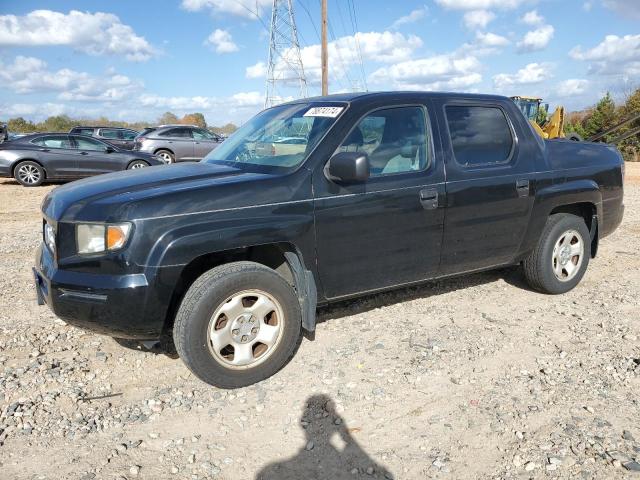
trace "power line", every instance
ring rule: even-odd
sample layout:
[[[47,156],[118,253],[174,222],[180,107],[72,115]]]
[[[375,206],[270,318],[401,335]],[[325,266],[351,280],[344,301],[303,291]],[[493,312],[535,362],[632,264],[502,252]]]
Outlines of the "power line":
[[[360,45],[357,35],[359,29],[357,23],[357,17],[353,0],[347,0],[347,4],[353,28],[354,28],[354,37],[356,42],[357,50],[360,66],[362,77],[364,84],[365,90],[368,90],[366,79],[366,74],[364,70],[363,61]]]

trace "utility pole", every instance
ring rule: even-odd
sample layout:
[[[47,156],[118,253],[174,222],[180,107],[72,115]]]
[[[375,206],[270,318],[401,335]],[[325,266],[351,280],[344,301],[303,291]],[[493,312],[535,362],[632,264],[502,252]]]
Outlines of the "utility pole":
[[[328,95],[328,56],[327,33],[327,0],[321,0],[321,58],[322,80],[322,95],[324,96]]]
[[[293,10],[292,0],[273,0],[273,5],[270,32],[269,53],[267,71],[265,108],[281,103],[291,94],[292,87],[298,86],[297,98],[307,98],[307,83],[301,56]]]

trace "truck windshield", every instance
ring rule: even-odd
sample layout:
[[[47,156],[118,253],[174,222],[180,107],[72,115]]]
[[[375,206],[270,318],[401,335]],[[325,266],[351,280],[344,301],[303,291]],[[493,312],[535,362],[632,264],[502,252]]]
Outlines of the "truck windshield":
[[[245,166],[257,166],[267,170],[280,169],[286,170],[295,168],[302,163],[346,107],[346,104],[336,103],[324,104],[304,103],[277,106],[263,111],[247,122],[217,148],[210,152],[202,161],[208,163],[229,165],[241,168]]]

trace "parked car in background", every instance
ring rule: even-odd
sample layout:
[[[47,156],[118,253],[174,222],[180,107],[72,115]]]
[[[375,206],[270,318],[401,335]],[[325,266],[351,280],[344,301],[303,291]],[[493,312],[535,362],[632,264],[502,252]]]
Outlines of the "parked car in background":
[[[617,228],[623,217],[624,161],[612,145],[539,138],[513,101],[507,97],[451,93],[389,92],[364,94],[346,94],[300,100],[266,109],[250,120],[202,162],[89,179],[55,189],[42,201],[43,240],[36,257],[35,278],[39,298],[66,322],[121,338],[157,339],[172,331],[177,352],[194,374],[204,381],[227,389],[246,386],[271,376],[286,364],[297,349],[302,329],[313,333],[316,325],[316,306],[449,276],[520,264],[530,287],[548,294],[563,294],[577,286],[598,250],[599,241]],[[278,154],[256,152],[255,144],[274,144],[274,133],[304,132],[305,148]]]
[[[182,161],[199,161],[223,142],[223,138],[205,129],[192,125],[162,125],[154,128],[146,128],[135,140],[134,150],[150,153],[155,155],[167,164]]]
[[[164,164],[152,155],[142,152],[133,152],[121,149],[106,142],[88,136],[59,133],[39,134],[28,135],[0,144],[0,177],[13,177],[25,187],[37,186],[48,180],[63,180],[74,179],[122,170],[135,169]]]
[[[130,129],[117,127],[102,127],[98,126],[94,127],[90,126],[75,126],[69,132],[70,134],[85,135],[104,140],[120,148],[128,150],[132,150],[134,146],[134,139],[139,135],[138,131]]]

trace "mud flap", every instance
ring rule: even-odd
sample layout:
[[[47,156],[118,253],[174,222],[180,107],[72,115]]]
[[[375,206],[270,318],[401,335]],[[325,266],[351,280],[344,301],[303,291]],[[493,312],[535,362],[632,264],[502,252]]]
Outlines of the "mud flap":
[[[301,309],[302,319],[302,327],[307,333],[312,340],[315,331],[316,321],[317,295],[315,280],[311,271],[305,269],[301,263],[299,258],[294,252],[284,252],[285,257],[293,273],[297,294]]]
[[[598,217],[594,214],[592,217],[590,232],[591,250],[591,258],[595,258],[597,253],[599,241],[598,243]]]

